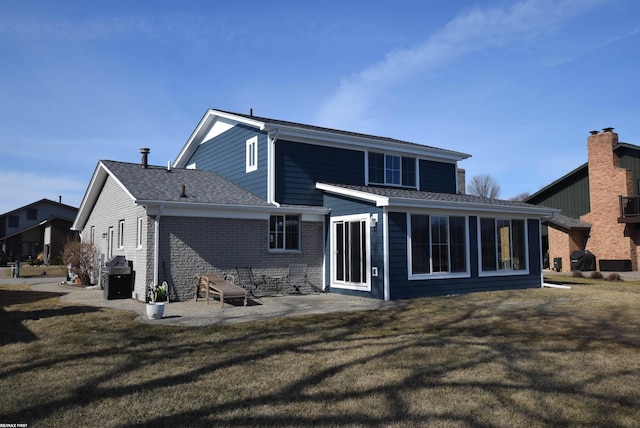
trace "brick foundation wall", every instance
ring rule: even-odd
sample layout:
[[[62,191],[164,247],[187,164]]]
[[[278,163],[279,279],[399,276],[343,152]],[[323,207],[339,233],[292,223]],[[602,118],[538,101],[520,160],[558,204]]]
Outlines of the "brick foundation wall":
[[[590,212],[582,216],[582,220],[592,225],[589,241],[586,248],[596,256],[597,262],[602,259],[631,259],[632,250],[635,246],[625,230],[625,224],[618,223],[619,211],[619,195],[633,195],[631,187],[632,178],[630,171],[619,167],[618,160],[612,149],[613,145],[618,143],[618,136],[615,132],[605,131],[589,137],[588,142],[589,185],[590,189]],[[637,268],[637,261],[634,256],[632,263]]]

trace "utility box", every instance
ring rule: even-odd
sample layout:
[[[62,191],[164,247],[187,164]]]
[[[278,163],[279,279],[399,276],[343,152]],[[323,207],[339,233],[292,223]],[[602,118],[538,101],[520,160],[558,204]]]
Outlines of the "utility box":
[[[560,257],[557,257],[553,258],[553,270],[557,272],[561,272],[562,270],[562,258]]]

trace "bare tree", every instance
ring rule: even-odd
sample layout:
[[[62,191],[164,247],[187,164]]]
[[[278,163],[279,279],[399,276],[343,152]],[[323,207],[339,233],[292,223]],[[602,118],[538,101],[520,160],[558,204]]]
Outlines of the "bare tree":
[[[531,196],[530,193],[525,191],[526,192],[522,192],[508,199],[511,201],[524,201]]]
[[[96,255],[96,250],[93,244],[74,239],[69,239],[66,244],[63,250],[63,258],[66,264],[70,265],[72,272],[78,275],[83,285],[90,285],[91,281],[91,274],[95,267]]]
[[[470,183],[467,189],[468,194],[487,198],[494,199],[498,198],[501,190],[499,185],[490,175],[484,174],[486,175],[479,175],[472,178]]]

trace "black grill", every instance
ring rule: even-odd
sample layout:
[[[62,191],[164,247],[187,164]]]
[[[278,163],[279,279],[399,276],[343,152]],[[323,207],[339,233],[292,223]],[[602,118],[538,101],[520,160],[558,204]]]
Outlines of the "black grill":
[[[104,298],[108,300],[115,299],[123,299],[132,298],[134,273],[132,267],[132,262],[126,260],[125,256],[115,256],[105,263],[102,269],[102,279]]]

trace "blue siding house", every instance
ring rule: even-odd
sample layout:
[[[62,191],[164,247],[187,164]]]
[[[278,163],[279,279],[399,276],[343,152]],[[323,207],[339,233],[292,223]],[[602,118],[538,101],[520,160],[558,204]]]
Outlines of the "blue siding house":
[[[210,171],[263,200],[264,228],[256,228],[266,238],[234,245],[252,245],[255,260],[238,258],[237,265],[263,264],[272,270],[279,262],[282,268],[300,258],[310,265],[310,282],[326,291],[388,300],[476,291],[541,287],[542,280],[540,221],[555,215],[557,211],[520,202],[489,199],[460,194],[458,187],[458,163],[471,155],[458,152],[389,138],[331,129],[219,110],[208,110],[174,161],[173,168]]]

